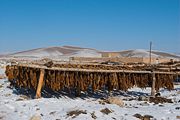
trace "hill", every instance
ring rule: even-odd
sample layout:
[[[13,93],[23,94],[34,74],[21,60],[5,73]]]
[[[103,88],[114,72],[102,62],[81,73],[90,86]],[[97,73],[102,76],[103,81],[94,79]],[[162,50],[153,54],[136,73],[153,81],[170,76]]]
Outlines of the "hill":
[[[67,59],[70,57],[100,57],[103,55],[101,54],[107,53],[111,54],[112,53],[116,53],[116,57],[149,57],[149,51],[147,50],[142,49],[130,50],[121,51],[113,52],[109,51],[109,52],[100,51],[95,49],[89,48],[78,47],[72,46],[60,46],[56,47],[52,47],[40,48],[29,50],[13,53],[1,56],[0,54],[0,57],[12,58],[10,57],[21,58],[29,58],[29,59],[33,58],[37,59],[35,58],[42,59],[40,58],[63,59]],[[152,51],[152,57],[159,58],[171,58],[180,59],[180,55],[175,55],[175,54],[158,51]]]

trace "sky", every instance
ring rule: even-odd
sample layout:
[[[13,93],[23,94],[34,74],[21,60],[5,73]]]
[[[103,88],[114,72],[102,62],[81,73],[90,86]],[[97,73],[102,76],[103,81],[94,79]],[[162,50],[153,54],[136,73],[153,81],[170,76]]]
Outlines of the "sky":
[[[75,46],[95,48],[99,50],[113,51],[117,51],[131,49],[149,49],[149,44],[152,40],[154,50],[166,51],[167,52],[180,53],[180,0],[0,0],[0,53],[4,53],[20,51],[36,48],[55,46],[71,45]]]

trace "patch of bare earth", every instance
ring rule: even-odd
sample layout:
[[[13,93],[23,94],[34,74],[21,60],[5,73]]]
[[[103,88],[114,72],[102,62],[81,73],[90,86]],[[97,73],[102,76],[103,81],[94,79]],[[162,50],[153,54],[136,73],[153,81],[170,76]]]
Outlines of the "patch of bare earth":
[[[180,119],[180,116],[176,116],[176,119]]]
[[[95,114],[94,110],[92,114],[91,112],[91,117],[94,119],[98,118],[97,117]]]
[[[87,114],[86,110],[72,110],[74,111],[69,111],[67,114],[68,118],[70,116],[72,116],[72,118],[76,118],[75,117],[80,115],[81,114]]]
[[[113,111],[107,108],[100,110],[101,113],[102,111],[102,113],[107,115],[113,112]]]
[[[140,114],[137,113],[133,115],[135,117],[140,119],[141,120],[149,120],[154,117],[150,115],[144,115],[144,116]]]
[[[2,86],[4,85],[0,84],[0,88],[4,87]]]
[[[154,103],[156,104],[163,103],[173,103],[172,100],[173,99],[169,99],[161,97],[151,97],[150,96],[149,101]]]

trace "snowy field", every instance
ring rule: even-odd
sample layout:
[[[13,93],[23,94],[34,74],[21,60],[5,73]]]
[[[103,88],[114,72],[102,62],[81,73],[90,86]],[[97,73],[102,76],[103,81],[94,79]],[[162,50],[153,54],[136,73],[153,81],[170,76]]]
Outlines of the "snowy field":
[[[7,79],[0,79],[0,120],[36,120],[52,120],[91,120],[95,119],[100,120],[138,120],[137,116],[150,116],[152,120],[173,120],[180,119],[180,85],[176,85],[174,90],[170,91],[163,89],[160,90],[161,96],[167,98],[172,99],[173,103],[160,103],[158,104],[152,103],[141,98],[147,98],[150,92],[150,88],[143,90],[136,88],[131,89],[122,95],[117,95],[117,97],[122,99],[124,103],[124,106],[119,106],[115,104],[109,104],[105,102],[103,104],[102,99],[98,98],[89,97],[81,98],[78,97],[73,99],[66,96],[63,96],[59,98],[48,98],[32,99],[24,95],[18,94],[16,90],[9,87],[9,83]],[[0,69],[1,74],[5,71]],[[103,108],[104,110],[106,112],[103,112]]]

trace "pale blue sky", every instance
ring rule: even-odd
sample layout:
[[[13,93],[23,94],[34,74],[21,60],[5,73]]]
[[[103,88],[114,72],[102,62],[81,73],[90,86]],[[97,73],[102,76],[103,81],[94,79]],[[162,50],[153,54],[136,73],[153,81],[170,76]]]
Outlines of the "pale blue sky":
[[[25,50],[36,48],[51,46],[73,45],[78,46],[95,48],[101,50],[111,50],[115,51],[129,49],[149,49],[149,41],[153,41],[153,49],[170,52],[180,52],[180,0],[0,0],[0,53]]]

